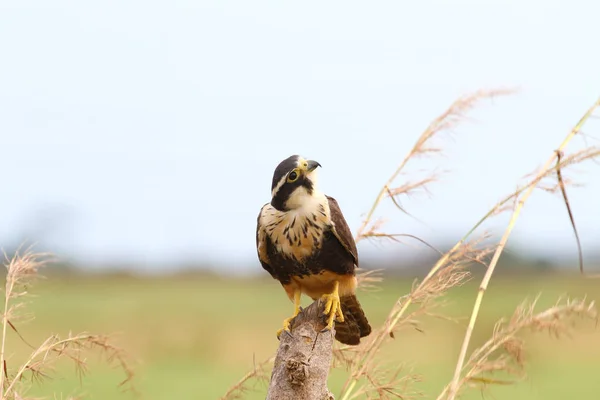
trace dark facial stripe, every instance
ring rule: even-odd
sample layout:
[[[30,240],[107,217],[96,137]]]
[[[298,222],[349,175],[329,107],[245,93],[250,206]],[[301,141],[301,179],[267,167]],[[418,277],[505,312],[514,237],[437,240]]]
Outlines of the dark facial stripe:
[[[273,207],[280,211],[287,211],[285,204],[293,192],[298,188],[302,186],[305,187],[309,195],[312,195],[313,189],[313,185],[312,181],[302,174],[296,181],[291,183],[287,182],[284,183],[272,199],[271,204]]]
[[[313,182],[305,176],[303,176],[302,179],[302,187],[303,185],[306,189],[309,195],[312,195],[314,187],[313,186]]]

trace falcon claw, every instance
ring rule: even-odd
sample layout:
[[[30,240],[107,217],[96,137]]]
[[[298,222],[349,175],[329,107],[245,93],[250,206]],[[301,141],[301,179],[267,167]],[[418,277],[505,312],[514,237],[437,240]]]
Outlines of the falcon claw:
[[[277,331],[276,335],[278,340],[281,340],[281,336],[284,332],[287,335],[291,338],[293,338],[294,337],[290,330],[289,329],[281,328]]]
[[[294,335],[290,332],[292,331],[285,330],[283,331],[289,338],[294,339]]]

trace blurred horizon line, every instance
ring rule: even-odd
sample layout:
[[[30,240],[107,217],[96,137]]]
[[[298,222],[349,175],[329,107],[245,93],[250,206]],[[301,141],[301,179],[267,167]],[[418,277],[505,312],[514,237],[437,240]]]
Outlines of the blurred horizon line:
[[[166,261],[150,262],[124,257],[116,257],[96,263],[88,263],[80,259],[76,259],[32,246],[21,246],[20,248],[4,249],[5,259],[11,259],[17,252],[22,253],[28,250],[41,254],[46,254],[49,260],[48,268],[53,271],[80,273],[111,273],[158,274],[199,273],[250,276],[263,274],[268,275],[262,268],[255,255],[248,255],[234,262],[213,255],[204,257],[192,256]],[[363,270],[381,270],[388,274],[401,276],[418,274],[428,270],[441,256],[432,249],[389,248],[379,251],[362,251],[360,266]],[[505,249],[499,260],[499,272],[526,270],[526,271],[559,271],[566,272],[570,270],[579,273],[579,258],[555,250],[551,252],[525,251],[518,241]],[[600,266],[600,251],[588,251],[584,250],[584,268],[589,272]],[[434,247],[443,253],[453,246],[448,244]]]

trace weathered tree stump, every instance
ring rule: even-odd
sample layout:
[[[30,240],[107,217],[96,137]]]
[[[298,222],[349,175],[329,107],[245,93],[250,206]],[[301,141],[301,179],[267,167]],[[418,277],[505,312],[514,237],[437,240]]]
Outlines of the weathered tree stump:
[[[291,323],[291,333],[283,332],[280,337],[280,343],[275,360],[266,400],[333,400],[334,398],[327,388],[327,381],[332,359],[332,348],[335,332],[334,330],[322,331],[326,325],[323,316],[323,305],[318,299],[299,314]]]

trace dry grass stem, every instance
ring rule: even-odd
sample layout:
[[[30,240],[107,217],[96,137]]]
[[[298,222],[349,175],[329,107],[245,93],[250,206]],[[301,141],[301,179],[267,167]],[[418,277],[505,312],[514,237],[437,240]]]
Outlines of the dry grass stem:
[[[367,378],[372,372],[381,368],[380,364],[376,357],[382,345],[387,339],[394,338],[397,331],[403,327],[411,327],[421,331],[419,321],[423,316],[441,317],[433,311],[442,304],[441,299],[451,288],[462,285],[469,279],[469,274],[465,267],[474,262],[482,262],[492,249],[478,248],[479,240],[472,243],[467,242],[445,254],[436,265],[436,271],[420,282],[415,282],[409,294],[400,297],[391,310],[382,326],[374,331],[360,347],[349,349],[344,347],[334,352],[337,361],[349,367],[350,375],[342,391],[341,399],[351,399],[359,381],[364,381],[366,386],[358,390],[365,391],[371,391],[377,389],[370,386],[370,382]],[[384,367],[389,369],[389,365]]]
[[[592,319],[597,320],[597,315],[594,303],[576,299],[572,300],[566,300],[563,304],[559,301],[556,305],[538,313],[533,313],[537,300],[531,303],[524,303],[517,308],[511,319],[507,322],[501,320],[496,324],[491,338],[480,347],[474,351],[462,369],[458,385],[459,389],[466,385],[485,386],[492,384],[511,384],[515,379],[524,378],[524,342],[518,335],[525,330],[536,332],[546,331],[551,335],[557,338],[570,332],[570,322],[576,317]],[[448,385],[438,397],[438,400],[447,399],[453,386]],[[494,374],[499,372],[506,373],[514,378],[511,380],[494,378]]]
[[[357,231],[356,240],[357,242],[366,237],[365,233],[373,230],[368,226],[371,224],[375,211],[386,194],[392,198],[396,206],[405,212],[405,210],[399,205],[398,196],[409,193],[417,189],[426,189],[427,185],[437,180],[436,174],[434,174],[415,182],[406,183],[400,186],[394,187],[393,184],[396,179],[403,171],[411,159],[421,156],[425,156],[434,153],[440,153],[441,149],[435,146],[433,142],[436,137],[445,132],[449,132],[465,119],[467,112],[474,108],[481,100],[492,99],[496,97],[513,93],[515,91],[503,89],[487,91],[479,91],[462,97],[457,100],[443,113],[433,120],[430,124],[420,136],[412,148],[380,190],[371,208],[367,214],[363,222]]]
[[[456,396],[460,383],[460,376],[472,334],[479,312],[484,295],[501,254],[505,247],[509,237],[523,208],[525,203],[539,182],[545,177],[561,168],[596,157],[600,154],[599,150],[594,148],[585,150],[568,157],[563,158],[561,163],[560,156],[566,147],[579,131],[600,104],[600,98],[584,115],[562,142],[559,147],[546,162],[534,178],[526,187],[522,195],[515,196],[518,200],[507,227],[495,251],[491,261],[482,280],[465,335],[455,370],[454,376],[448,394],[448,399],[453,400]],[[551,167],[556,161],[557,167]]]
[[[13,302],[27,294],[27,284],[31,282],[37,275],[38,270],[46,263],[41,254],[34,254],[29,249],[22,255],[17,252],[11,260],[5,255],[7,261],[5,265],[7,270],[6,274],[4,294],[4,304],[2,318],[2,335],[0,349],[0,366],[6,366],[6,352],[7,331],[8,327],[15,328],[11,320],[17,317],[17,312],[24,307],[22,302],[16,303]],[[0,399],[5,399],[6,373],[0,374]]]
[[[488,252],[484,249],[473,252],[474,248],[467,242],[466,237],[440,258],[419,285],[415,285],[409,294],[400,298],[390,312],[383,326],[374,332],[360,349],[357,355],[347,362],[350,367],[350,375],[343,388],[341,400],[349,400],[359,380],[367,375],[369,370],[374,367],[374,358],[385,339],[393,336],[397,326],[407,323],[416,327],[416,316],[430,313],[430,308],[436,299],[440,298],[447,290],[465,282],[469,275],[463,268],[473,259],[483,259]],[[356,237],[357,242],[365,238],[387,238],[394,239],[398,235],[380,232],[382,219],[372,220],[375,212],[386,194],[393,199],[400,195],[422,188],[436,180],[435,174],[414,183],[408,183],[392,188],[393,183],[412,158],[432,153],[439,153],[442,149],[431,146],[433,140],[438,134],[455,128],[465,117],[467,112],[475,107],[479,101],[513,93],[511,90],[494,90],[492,91],[479,91],[461,98],[456,101],[442,114],[435,119],[421,135],[411,150],[381,189],[366,217],[358,230]],[[410,305],[418,304],[417,310],[408,315],[405,315]],[[404,211],[395,199],[394,204]]]
[[[565,182],[562,175],[560,166],[560,162],[563,155],[562,152],[557,150],[556,153],[556,172],[558,184],[560,188],[563,198],[574,233],[578,250],[579,264],[580,271],[583,275],[584,272],[583,263],[583,255],[581,243],[572,210],[567,195]]]
[[[125,373],[125,379],[118,385],[137,394],[132,382],[133,372],[123,351],[110,343],[109,338],[103,335],[95,335],[84,333],[76,335],[69,334],[65,339],[55,335],[51,335],[42,343],[36,347],[27,342],[16,328],[14,321],[23,315],[22,311],[25,305],[22,298],[28,294],[28,287],[38,275],[38,270],[48,262],[47,256],[43,254],[36,254],[28,250],[21,255],[18,251],[5,265],[7,270],[4,294],[4,310],[2,320],[2,337],[0,357],[0,363],[3,367],[3,372],[0,376],[0,400],[17,399],[25,399],[24,395],[27,391],[25,384],[26,376],[32,381],[41,382],[45,379],[50,378],[55,362],[61,359],[67,359],[73,362],[77,372],[81,377],[86,371],[87,367],[85,359],[88,351],[98,350],[102,353],[109,364],[115,364]],[[16,366],[8,365],[6,356],[8,327],[12,329],[25,344],[33,350],[24,362]]]
[[[363,270],[359,268],[356,272],[357,282],[357,289],[366,292],[375,292],[381,290],[381,288],[378,284],[382,282],[383,278],[382,278],[381,274],[383,270],[379,269],[371,270]]]

